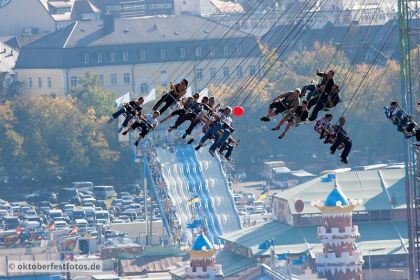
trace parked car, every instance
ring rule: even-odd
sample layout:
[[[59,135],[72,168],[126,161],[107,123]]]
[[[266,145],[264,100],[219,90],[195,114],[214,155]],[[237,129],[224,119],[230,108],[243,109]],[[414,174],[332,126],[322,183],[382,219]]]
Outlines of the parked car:
[[[115,194],[114,187],[112,186],[94,186],[93,188],[93,192],[97,198],[101,199],[105,199],[112,198]]]
[[[63,210],[63,212],[68,214],[73,212],[76,208],[77,207],[73,204],[65,204]]]
[[[125,223],[127,223],[131,222],[131,220],[129,216],[125,215],[119,215],[121,216],[117,217]]]
[[[132,196],[130,195],[128,196],[124,196],[120,199],[122,199],[122,204],[125,208],[126,207],[133,203],[134,202]]]
[[[250,192],[246,192],[245,194],[244,192],[244,196],[246,200],[247,204],[253,204],[256,199],[255,198],[255,197],[254,193]]]
[[[135,209],[127,209],[121,214],[128,216],[130,219],[132,221],[136,219],[137,219],[137,211],[136,213]],[[120,217],[121,219],[121,216]]]
[[[96,199],[92,197],[86,197],[88,198],[83,198],[82,201],[82,206],[86,206],[86,204],[93,205],[95,205]]]
[[[18,217],[11,216],[7,216],[2,218],[4,226],[4,230],[11,230],[18,229],[16,228],[20,225],[20,221]]]
[[[85,219],[76,219],[74,223],[74,225],[78,227],[78,231],[84,233],[88,232],[87,231],[88,223]]]
[[[63,221],[54,221],[55,230],[57,231],[62,230],[68,231],[69,230],[67,222]]]
[[[96,205],[97,207],[101,207],[103,210],[107,210],[107,205],[105,201],[103,200],[96,200],[95,206]]]
[[[112,206],[119,206],[123,205],[123,200],[121,199],[114,199],[111,203]]]
[[[141,188],[139,184],[128,184],[123,186],[122,186],[118,188],[118,191],[123,192],[129,192],[131,194],[139,194],[141,190]]]
[[[132,203],[128,208],[129,209],[134,209],[137,214],[141,214],[142,212],[142,206],[140,204],[136,203]]]
[[[39,204],[40,207],[48,207],[52,209],[53,208],[51,202],[47,201],[41,201]]]
[[[131,198],[131,194],[128,192],[120,192],[117,194],[117,198],[122,199],[123,196],[130,196]]]
[[[54,221],[54,218],[61,217],[62,217],[63,214],[61,210],[57,209],[53,209],[48,212],[48,218],[50,222],[50,223]]]
[[[86,212],[82,209],[77,209],[73,211],[72,216],[73,220],[82,219],[86,219]]]
[[[106,220],[106,223],[109,223],[110,221],[109,212],[105,210],[101,210],[103,211],[97,211],[95,214],[97,221],[98,219],[105,220]]]
[[[82,207],[82,210],[84,210],[86,214],[86,219],[88,222],[89,223],[94,223],[96,219],[96,216],[94,207]]]
[[[62,188],[58,194],[58,201],[60,202],[64,202],[71,203],[76,205],[80,205],[81,203],[81,199],[80,199],[78,190],[74,188]]]
[[[93,182],[85,181],[83,181],[79,182],[71,182],[72,188],[74,188],[80,192],[81,191],[92,191],[93,189]]]

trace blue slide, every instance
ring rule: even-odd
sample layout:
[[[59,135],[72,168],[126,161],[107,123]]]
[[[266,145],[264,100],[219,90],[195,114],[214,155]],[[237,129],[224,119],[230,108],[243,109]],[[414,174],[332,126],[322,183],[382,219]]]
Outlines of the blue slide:
[[[196,212],[199,212],[204,221],[207,226],[207,233],[212,242],[217,244],[219,243],[218,236],[222,234],[221,228],[215,213],[213,204],[206,187],[205,181],[194,151],[191,147],[179,146],[175,148],[176,157],[181,164],[184,175],[188,185],[188,189],[191,196],[198,195],[200,202],[196,204]]]

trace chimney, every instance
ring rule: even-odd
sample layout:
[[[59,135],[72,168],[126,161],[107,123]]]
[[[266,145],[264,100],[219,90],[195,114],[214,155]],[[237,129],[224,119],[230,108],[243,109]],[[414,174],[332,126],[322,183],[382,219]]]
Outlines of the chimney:
[[[114,15],[110,14],[106,14],[104,15],[103,16],[103,29],[106,34],[114,32]]]

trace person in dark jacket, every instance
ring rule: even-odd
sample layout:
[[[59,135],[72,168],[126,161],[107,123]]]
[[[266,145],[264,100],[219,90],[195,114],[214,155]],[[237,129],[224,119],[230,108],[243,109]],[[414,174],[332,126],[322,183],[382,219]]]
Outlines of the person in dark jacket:
[[[325,87],[324,91],[328,94],[332,91],[332,86],[333,88],[334,82],[333,77],[335,73],[334,70],[330,70],[326,73],[320,72],[318,68],[316,71],[316,75],[323,78],[322,79],[321,81],[317,86],[315,82],[313,82],[309,85],[305,85],[302,89],[302,96],[305,96],[307,91],[309,91],[309,92],[306,99],[308,101],[311,99],[315,92],[317,87],[319,87],[322,85],[326,86]]]
[[[174,85],[171,81],[170,83],[170,87],[171,91],[167,93],[163,94],[159,101],[154,105],[153,110],[157,111],[160,106],[164,103],[166,104],[158,111],[162,114],[172,105],[178,101],[181,97],[185,95],[188,87],[188,80],[184,79],[179,83]]]
[[[339,124],[334,129],[337,136],[335,143],[330,147],[331,154],[335,154],[337,148],[342,144],[344,144],[344,148],[342,153],[341,154],[341,162],[348,164],[348,159],[347,159],[352,147],[352,143],[350,139],[347,134],[346,130],[344,128],[346,121],[345,117],[341,116],[339,120]]]
[[[304,122],[308,119],[307,101],[303,101],[301,106],[298,106],[295,111],[295,109],[291,109],[283,118],[278,124],[278,125],[271,129],[274,131],[279,130],[282,125],[287,121],[288,122],[285,129],[281,135],[277,138],[281,139],[284,137],[290,128],[290,127],[299,123]]]
[[[323,93],[318,96],[313,96],[310,100],[308,104],[308,109],[311,109],[311,107],[315,106],[313,109],[311,114],[309,118],[310,121],[314,121],[317,117],[319,112],[323,109],[330,109],[334,107],[341,101],[339,95],[339,90],[340,92],[338,85],[333,85],[331,92],[329,93],[325,90],[324,89]],[[320,87],[325,89],[325,88],[324,84]]]
[[[120,115],[125,114],[126,116],[125,120],[123,121],[122,126],[120,129],[120,131],[124,128],[122,127],[127,127],[128,123],[133,117],[133,116],[140,115],[142,111],[142,107],[141,106],[144,102],[144,97],[140,97],[136,100],[134,100],[127,103],[124,103],[122,107],[114,113],[112,115],[108,122],[110,123],[111,122],[115,119],[119,117]]]
[[[284,112],[291,109],[295,109],[299,106],[301,91],[298,87],[292,92],[287,92],[276,97],[269,106],[268,112],[266,116],[261,117],[261,121],[269,122],[271,118],[272,117],[276,115]]]

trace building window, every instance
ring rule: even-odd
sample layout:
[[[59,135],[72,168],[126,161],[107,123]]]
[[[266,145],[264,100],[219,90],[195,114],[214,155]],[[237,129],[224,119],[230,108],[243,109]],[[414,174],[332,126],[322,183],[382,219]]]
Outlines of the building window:
[[[130,74],[128,73],[124,73],[123,78],[124,76],[124,84],[129,84],[130,82]]]
[[[210,51],[209,55],[211,56],[215,56],[215,48],[214,47],[210,47]]]
[[[101,52],[100,52],[98,53],[97,54],[97,63],[102,63],[103,61],[103,56]]]
[[[123,61],[125,61],[125,62],[129,60],[129,55],[128,51],[123,51],[122,55],[123,57]]]
[[[52,88],[52,81],[51,77],[48,77],[47,80],[49,90],[50,89]]]
[[[113,51],[111,52],[110,53],[110,62],[115,62],[116,60],[116,53],[117,52]]]
[[[85,64],[88,64],[89,62],[89,54],[88,53],[84,53],[83,56],[83,60]]]
[[[237,74],[238,78],[242,78],[243,76],[243,67],[242,66],[238,66],[237,70]]]
[[[211,67],[210,70],[210,76],[212,79],[216,78],[216,74],[217,72],[215,67]]]
[[[239,55],[241,55],[242,52],[241,47],[242,46],[238,46],[236,49],[236,53]]]
[[[223,71],[224,73],[224,78],[228,78],[230,74],[229,67],[227,66],[225,66]]]
[[[140,87],[140,90],[141,94],[147,94],[149,90],[148,89],[148,84],[146,83],[142,83]]]
[[[110,75],[111,79],[111,83],[112,85],[116,85],[117,83],[117,75],[114,73]]]
[[[180,57],[183,58],[185,57],[185,48],[180,48]]]
[[[146,60],[146,51],[144,50],[140,50],[140,58],[142,61]]]
[[[166,57],[166,53],[165,49],[160,49],[160,59],[165,59]]]
[[[71,87],[76,87],[77,85],[77,77],[76,76],[72,76],[71,75],[70,80]]]
[[[29,77],[28,80],[28,87],[31,88],[33,87],[33,82],[32,77]]]
[[[196,71],[196,79],[198,80],[202,80],[203,78],[203,69],[199,68],[197,68]]]
[[[104,84],[104,75],[100,74],[101,75],[98,75],[99,80],[99,84],[103,86]]]
[[[251,65],[250,68],[250,75],[255,75],[256,73],[256,66],[255,65]]]
[[[195,50],[195,55],[196,57],[200,57],[202,53],[202,51],[201,47],[196,47]]]
[[[229,53],[229,48],[226,44],[224,47],[224,50],[223,51],[225,56],[227,56]]]
[[[38,88],[42,88],[43,84],[42,86],[42,79],[40,76],[38,79]]]
[[[169,85],[168,84],[167,71],[166,70],[162,70],[160,73],[160,77],[161,85],[165,87]]]

